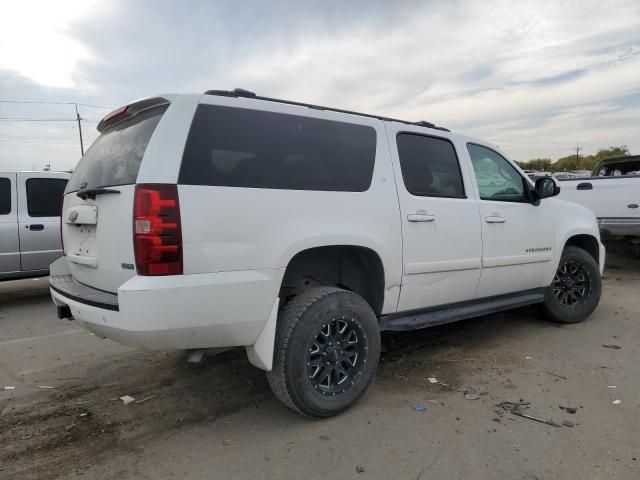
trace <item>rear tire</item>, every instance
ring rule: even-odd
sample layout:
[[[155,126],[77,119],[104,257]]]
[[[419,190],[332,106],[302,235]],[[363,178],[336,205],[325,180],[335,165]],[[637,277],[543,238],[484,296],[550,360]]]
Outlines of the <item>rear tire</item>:
[[[558,268],[551,285],[546,289],[544,302],[540,306],[541,313],[549,320],[562,323],[576,323],[584,320],[593,312],[598,305],[602,289],[600,272],[597,264],[593,257],[584,250],[574,246],[567,246],[563,251]]]
[[[337,415],[350,407],[364,394],[374,377],[380,353],[380,336],[377,318],[368,303],[356,293],[333,287],[318,287],[306,290],[295,296],[280,312],[276,332],[273,368],[267,375],[270,386],[277,397],[290,408],[307,416],[321,418]]]

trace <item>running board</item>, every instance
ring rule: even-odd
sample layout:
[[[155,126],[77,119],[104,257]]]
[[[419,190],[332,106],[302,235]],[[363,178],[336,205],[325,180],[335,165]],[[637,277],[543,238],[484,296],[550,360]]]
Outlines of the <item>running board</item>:
[[[389,315],[384,315],[379,318],[380,331],[409,331],[457,321],[539,303],[544,300],[545,288],[540,288],[516,293],[491,297],[421,310],[416,310]]]

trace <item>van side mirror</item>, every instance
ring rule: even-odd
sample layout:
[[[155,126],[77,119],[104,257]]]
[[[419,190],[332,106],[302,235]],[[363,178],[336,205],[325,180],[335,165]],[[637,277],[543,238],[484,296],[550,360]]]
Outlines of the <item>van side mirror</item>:
[[[549,198],[558,195],[560,192],[560,187],[556,183],[554,179],[550,177],[543,177],[536,180],[535,185],[535,192],[539,199]]]

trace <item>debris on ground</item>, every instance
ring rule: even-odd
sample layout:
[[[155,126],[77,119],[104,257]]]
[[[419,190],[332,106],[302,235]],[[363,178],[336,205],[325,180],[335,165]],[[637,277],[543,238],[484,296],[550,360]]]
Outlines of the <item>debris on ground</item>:
[[[618,350],[622,348],[618,345],[614,344],[603,344],[602,347],[611,349],[615,349]]]
[[[564,420],[562,424],[563,426],[572,428],[576,425],[574,423],[568,420]]]
[[[567,377],[561,375],[548,371],[547,370],[547,374],[548,374],[555,377],[562,379],[567,380]]]
[[[464,397],[465,399],[470,400],[476,400],[480,398],[480,396],[475,390],[471,389],[467,389],[463,391]]]
[[[528,414],[522,411],[523,406],[528,408],[529,402],[516,402],[504,401],[495,405],[498,407],[501,407],[506,411],[512,414],[520,417],[529,419],[534,421],[556,427],[561,427],[561,425],[556,422],[552,420],[548,420],[531,415]]]
[[[365,471],[364,467],[363,467],[359,465],[357,466],[356,467],[356,472],[359,473],[363,473]]]
[[[617,399],[613,401],[612,404],[617,405],[621,403],[621,400]]]
[[[3,386],[5,387],[0,387],[0,391],[3,390],[15,390],[15,386]]]
[[[139,400],[138,400],[134,403],[139,404],[140,404],[152,399],[158,396],[159,395],[151,395]]]
[[[577,412],[577,408],[573,407],[567,407],[560,405],[559,408],[567,412],[567,413],[574,414]]]
[[[45,385],[39,385],[37,386],[36,387],[36,388],[45,389],[53,389],[56,387]]]
[[[617,386],[615,385],[609,385],[608,388],[613,389],[617,388]]]
[[[135,401],[135,398],[128,395],[126,395],[119,397],[120,401],[121,399],[125,405],[126,405]]]
[[[427,411],[427,409],[425,406],[419,405],[414,405],[413,407],[412,405],[412,410],[419,413],[423,413]]]
[[[436,377],[429,377],[427,378],[429,382],[433,384],[438,383],[438,381]]]

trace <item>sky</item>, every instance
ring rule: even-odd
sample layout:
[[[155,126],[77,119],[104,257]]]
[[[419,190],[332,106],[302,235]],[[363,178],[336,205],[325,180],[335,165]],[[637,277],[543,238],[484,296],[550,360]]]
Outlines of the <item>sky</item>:
[[[246,88],[259,94],[412,120],[426,120],[492,142],[514,159],[558,158],[575,153],[577,144],[585,155],[611,145],[627,145],[633,154],[640,154],[640,1],[570,1],[349,1],[190,1],[0,0],[0,171],[41,169],[48,163],[55,171],[73,168],[81,156],[73,102],[78,103],[86,148],[97,136],[96,123],[111,110],[141,97],[170,92],[198,93],[210,89]]]

